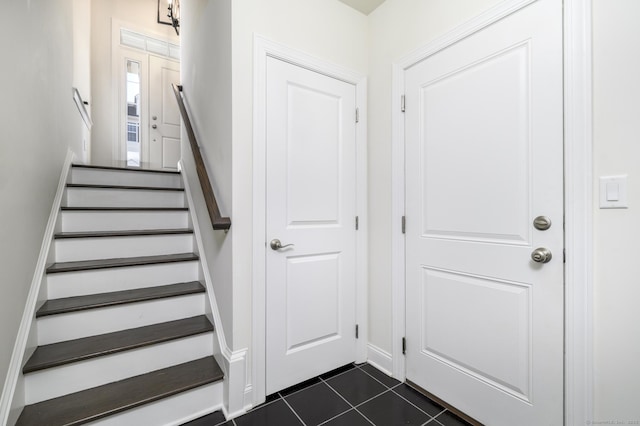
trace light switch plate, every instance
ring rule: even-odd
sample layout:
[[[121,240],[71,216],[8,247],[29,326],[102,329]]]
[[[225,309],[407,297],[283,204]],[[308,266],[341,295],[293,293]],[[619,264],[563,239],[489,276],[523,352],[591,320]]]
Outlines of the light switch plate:
[[[620,175],[618,176],[608,176],[600,177],[600,209],[624,209],[628,208],[627,197],[627,175]]]

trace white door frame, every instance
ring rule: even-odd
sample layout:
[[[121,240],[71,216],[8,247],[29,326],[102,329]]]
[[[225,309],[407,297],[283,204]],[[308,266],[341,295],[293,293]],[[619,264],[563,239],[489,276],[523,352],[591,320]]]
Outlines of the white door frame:
[[[265,290],[266,278],[266,219],[266,63],[269,56],[354,85],[356,89],[356,106],[359,110],[359,122],[356,127],[356,189],[357,193],[356,210],[359,217],[359,229],[356,235],[356,320],[359,325],[359,335],[354,356],[357,363],[366,361],[367,325],[367,165],[367,117],[366,76],[357,72],[324,61],[302,52],[272,41],[258,35],[254,35],[254,82],[253,141],[253,237],[252,302],[252,351],[251,386],[252,400],[245,405],[256,405],[264,402],[266,395],[266,334],[265,330],[266,298]]]
[[[592,340],[593,333],[592,200],[592,94],[591,2],[583,0],[564,0],[564,97],[565,247],[566,251],[565,280],[565,425],[585,424],[592,419],[593,407],[593,355]],[[475,32],[532,3],[537,0],[506,0],[491,9],[404,57],[393,65],[392,110],[392,289],[392,341],[393,375],[400,380],[405,380],[405,358],[402,354],[402,339],[405,335],[405,239],[400,227],[405,205],[404,117],[401,111],[401,98],[404,86],[404,73],[410,67]]]

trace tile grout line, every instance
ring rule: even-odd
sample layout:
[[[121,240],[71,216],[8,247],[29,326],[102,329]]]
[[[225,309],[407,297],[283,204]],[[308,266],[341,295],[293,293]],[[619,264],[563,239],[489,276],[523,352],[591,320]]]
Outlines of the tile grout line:
[[[358,366],[355,366],[358,368],[364,373],[378,382],[384,386],[389,389],[392,389],[400,384],[401,384],[401,382],[396,385],[393,386],[389,386],[385,384],[385,383],[378,379],[376,377],[369,373],[365,370]],[[367,365],[369,364],[364,364]]]
[[[302,424],[303,426],[307,426],[306,424],[301,418],[298,414],[291,406],[286,399],[286,398],[283,397],[282,399],[287,406],[293,413],[298,419]]]
[[[327,423],[355,409],[355,408],[351,406],[351,408],[347,409],[347,410],[336,415],[326,420],[319,424],[317,425],[320,426],[324,425]]]
[[[394,390],[394,389],[400,385],[398,385],[391,389],[392,392],[399,397],[420,411],[425,414],[431,419],[427,420],[430,421],[434,419],[445,411],[447,410],[443,408],[443,410],[439,412],[436,416],[433,416],[422,409]],[[427,400],[431,401],[431,398]]]
[[[320,377],[320,375],[315,377],[320,381],[317,383],[310,384],[310,385],[286,395],[287,398],[288,397],[294,395],[302,391],[310,388],[320,383],[325,382],[325,380]],[[333,379],[334,377],[338,377],[358,367],[357,365],[353,364],[355,368],[348,369],[335,375],[330,377],[329,379]],[[280,398],[284,399],[286,397],[282,395],[282,391],[278,391],[280,392],[277,392],[280,397]],[[313,380],[313,378],[312,378],[308,380]],[[274,402],[276,401],[271,401]],[[265,405],[267,404],[262,404]]]
[[[322,379],[320,380],[324,382],[324,383],[349,405],[358,413],[362,416],[370,423],[376,426],[374,422],[372,421],[359,410],[345,398],[335,389],[328,383]],[[386,391],[379,394],[357,405],[359,406],[389,391],[389,389],[386,390]]]

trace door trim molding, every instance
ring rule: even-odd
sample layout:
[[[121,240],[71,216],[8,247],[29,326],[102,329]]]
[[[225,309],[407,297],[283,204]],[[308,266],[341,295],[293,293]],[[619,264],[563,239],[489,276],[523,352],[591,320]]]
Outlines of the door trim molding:
[[[253,157],[253,226],[252,237],[253,241],[252,280],[252,330],[251,375],[252,402],[254,406],[266,401],[266,332],[265,328],[266,298],[265,286],[266,278],[265,267],[266,245],[265,241],[266,227],[266,110],[266,74],[267,58],[272,57],[315,72],[352,84],[356,87],[356,105],[360,111],[360,119],[356,129],[356,185],[357,191],[356,210],[359,217],[359,230],[356,235],[356,320],[359,325],[359,335],[355,356],[356,362],[365,362],[367,355],[368,326],[367,321],[367,244],[368,240],[367,195],[367,80],[365,75],[322,60],[303,52],[254,34],[254,60]]]
[[[592,249],[593,240],[592,197],[592,88],[591,3],[580,0],[564,0],[563,30],[564,34],[564,88],[565,142],[564,151],[565,183],[565,246],[567,255],[565,273],[565,425],[584,424],[593,417],[593,272]],[[404,73],[408,68],[479,30],[531,4],[538,0],[507,0],[481,14],[441,37],[415,50],[393,64],[392,85],[392,286],[392,353],[393,376],[401,381],[405,379],[405,358],[402,354],[401,340],[405,335],[405,238],[400,227],[405,205],[404,118],[401,109],[401,96],[404,90]]]

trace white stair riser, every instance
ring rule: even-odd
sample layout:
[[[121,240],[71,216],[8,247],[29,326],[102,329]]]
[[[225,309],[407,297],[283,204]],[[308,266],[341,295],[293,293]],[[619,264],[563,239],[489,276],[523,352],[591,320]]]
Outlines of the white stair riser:
[[[198,261],[190,261],[129,267],[103,269],[63,273],[47,274],[47,281],[48,299],[54,299],[142,288],[199,280]]]
[[[163,173],[116,170],[81,168],[72,168],[71,179],[71,183],[78,184],[111,185],[146,186],[177,188],[182,188],[181,175],[173,173]]]
[[[138,426],[143,425],[166,426],[178,426],[222,408],[223,398],[223,382],[221,381],[200,387],[132,409],[86,424],[93,426]]]
[[[193,251],[193,234],[171,234],[164,235],[117,237],[75,238],[55,239],[55,254],[56,262],[62,262],[144,256],[184,253]]]
[[[70,207],[185,207],[184,191],[145,190],[123,189],[107,189],[77,188],[69,187],[66,192],[66,202],[65,206]]]
[[[175,229],[188,227],[189,220],[187,211],[73,211],[63,211],[61,215],[62,232],[79,232],[133,230],[164,229]]]
[[[190,295],[122,305],[63,314],[41,317],[37,319],[38,345],[42,345],[107,333],[202,315],[205,313],[205,297],[203,293]]]
[[[91,359],[27,374],[25,375],[26,395],[26,403],[30,404],[132,377],[212,355],[213,347],[213,333],[211,332],[172,341]]]

